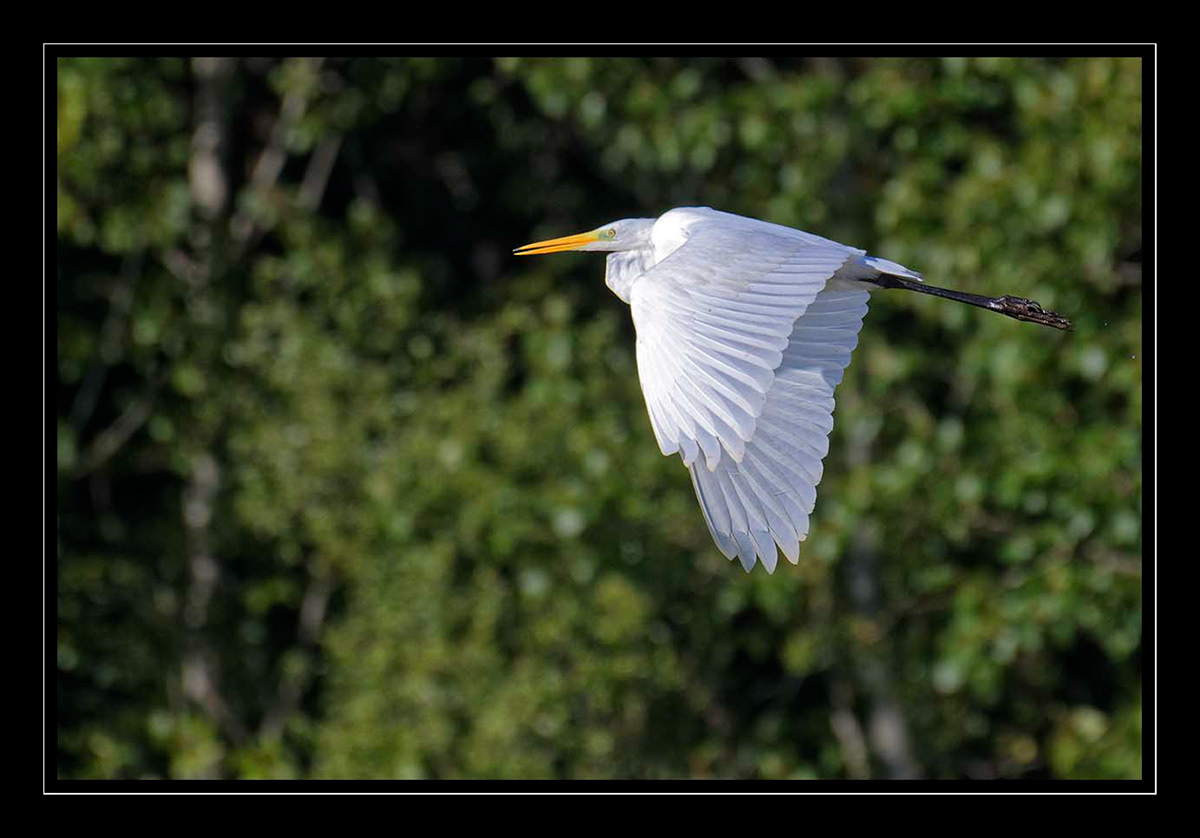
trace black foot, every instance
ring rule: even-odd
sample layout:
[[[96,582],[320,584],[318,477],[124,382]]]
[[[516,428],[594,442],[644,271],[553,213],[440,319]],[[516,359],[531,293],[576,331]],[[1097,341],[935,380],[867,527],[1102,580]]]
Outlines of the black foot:
[[[1073,328],[1068,319],[1052,311],[1045,310],[1035,301],[1005,295],[995,299],[994,310],[1018,320],[1037,323],[1062,330],[1069,330]]]

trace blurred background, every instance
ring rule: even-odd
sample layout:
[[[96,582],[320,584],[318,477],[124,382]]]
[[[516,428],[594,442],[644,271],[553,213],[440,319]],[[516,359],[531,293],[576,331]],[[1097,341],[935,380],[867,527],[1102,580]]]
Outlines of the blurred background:
[[[57,773],[58,777],[621,778],[1133,778],[1141,776],[1142,311],[1141,60],[775,58],[59,59],[57,65]],[[603,286],[604,259],[592,253],[515,260],[512,247],[682,205],[705,205],[802,228],[908,265],[940,287],[1033,298],[1075,321],[1067,334],[920,295],[878,291],[838,397],[829,455],[800,565],[746,574],[715,549],[680,461],[659,455],[638,385],[629,310]]]

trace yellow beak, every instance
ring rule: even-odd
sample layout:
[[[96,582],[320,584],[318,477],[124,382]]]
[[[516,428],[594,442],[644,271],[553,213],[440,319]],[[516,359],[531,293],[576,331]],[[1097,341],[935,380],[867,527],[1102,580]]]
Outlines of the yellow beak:
[[[514,255],[526,256],[539,255],[564,251],[575,250],[585,245],[599,240],[599,232],[594,231],[527,244],[514,250]]]

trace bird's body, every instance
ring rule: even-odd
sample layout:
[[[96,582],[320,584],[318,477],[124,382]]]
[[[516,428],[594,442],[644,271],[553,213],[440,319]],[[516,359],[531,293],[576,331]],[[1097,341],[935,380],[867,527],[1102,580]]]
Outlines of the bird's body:
[[[1061,328],[1067,321],[1025,300],[977,297],[922,285],[920,274],[860,250],[800,230],[701,207],[673,208],[656,219],[625,219],[584,234],[528,245],[515,252],[525,255],[571,250],[607,250],[606,285],[630,306],[637,334],[638,371],[655,437],[664,456],[678,454],[688,469],[709,530],[722,553],[751,570],[758,559],[772,573],[777,563],[776,544],[793,564],[805,540],[833,424],[834,394],[856,346],[871,287],[900,287],[932,293]]]

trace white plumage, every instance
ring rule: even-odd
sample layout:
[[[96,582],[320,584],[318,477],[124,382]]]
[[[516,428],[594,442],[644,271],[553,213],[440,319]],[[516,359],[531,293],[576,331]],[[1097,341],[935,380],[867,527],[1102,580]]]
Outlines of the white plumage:
[[[1071,330],[1071,321],[1031,300],[1007,295],[994,298],[931,286],[902,265],[803,231],[701,207],[671,209],[657,219],[624,219],[582,234],[534,243],[514,250],[520,256],[572,250],[608,251],[605,282],[630,307],[637,332],[637,366],[653,430],[663,455],[678,454],[688,469],[709,530],[723,555],[739,558],[748,573],[759,559],[773,573],[779,547],[793,564],[807,535],[833,423],[834,393],[850,361],[872,286],[905,289],[948,299],[1061,330]]]
[[[715,542],[728,558],[738,557],[748,571],[757,557],[771,573],[776,565],[775,543],[794,564],[798,559],[800,542],[806,539],[822,472],[822,461],[828,450],[828,436],[833,426],[834,392],[850,359],[866,310],[867,291],[832,277],[796,321],[769,389],[751,439],[746,441],[741,457],[724,457],[714,465],[692,463],[689,468],[700,504]]]
[[[663,455],[678,454],[688,469],[708,528],[721,552],[751,571],[757,559],[773,573],[779,548],[792,563],[798,562],[800,542],[806,539],[833,423],[834,393],[855,348],[869,294],[864,281],[884,273],[920,280],[920,276],[897,264],[869,257],[863,251],[797,230],[705,208],[677,208],[655,219],[628,219],[587,233],[518,248],[521,255],[569,250],[610,250],[606,283],[630,305],[637,333],[637,368],[654,432]]]

